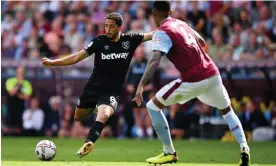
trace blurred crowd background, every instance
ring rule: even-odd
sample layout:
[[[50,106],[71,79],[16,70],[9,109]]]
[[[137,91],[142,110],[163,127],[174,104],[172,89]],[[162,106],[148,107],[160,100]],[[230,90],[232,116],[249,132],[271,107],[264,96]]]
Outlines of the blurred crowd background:
[[[82,49],[93,39],[104,32],[105,15],[112,12],[117,12],[123,15],[124,21],[122,30],[124,33],[131,32],[146,32],[156,29],[151,13],[152,2],[148,1],[71,1],[1,1],[1,75],[2,90],[1,111],[2,135],[10,135],[70,137],[85,137],[96,116],[91,114],[83,122],[74,122],[73,117],[76,102],[86,80],[92,72],[93,66],[93,57],[88,58],[79,64],[72,67],[50,68],[41,67],[40,61],[41,57],[57,58],[69,55]],[[252,1],[172,1],[172,17],[186,21],[198,32],[203,36],[207,43],[205,50],[218,65],[220,69],[230,95],[234,109],[240,118],[249,140],[275,140],[276,116],[275,82],[276,78],[276,2]],[[146,66],[147,60],[151,55],[151,42],[149,41],[137,48],[127,77],[125,89],[120,98],[120,105],[116,113],[110,120],[102,135],[104,137],[113,137],[122,138],[126,137],[149,138],[155,137],[145,106],[137,107],[131,100]],[[171,128],[171,135],[176,139],[191,138],[233,140],[227,126],[217,109],[208,106],[195,99],[183,105],[173,105],[164,110]],[[145,102],[154,96],[155,92],[165,84],[178,76],[178,73],[169,61],[164,58],[160,67],[153,79],[145,88]]]

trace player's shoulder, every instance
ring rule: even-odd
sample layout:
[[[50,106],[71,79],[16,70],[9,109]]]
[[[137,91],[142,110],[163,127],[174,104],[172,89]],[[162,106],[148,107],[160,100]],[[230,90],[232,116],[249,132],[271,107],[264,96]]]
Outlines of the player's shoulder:
[[[100,35],[95,38],[94,41],[107,41],[108,39],[107,35],[103,34],[104,35]]]
[[[168,23],[170,25],[185,24],[189,24],[188,25],[190,24],[184,20],[182,20],[175,18],[170,17]],[[176,23],[177,24],[175,24],[175,23]]]
[[[90,50],[90,49],[94,50],[98,48],[96,47],[102,45],[108,41],[108,39],[106,35],[100,35],[98,36],[91,41],[85,48],[85,50]]]
[[[144,34],[143,33],[133,32],[130,32],[122,34],[122,36],[120,37],[130,39],[137,36],[143,36]]]
[[[166,32],[166,30],[163,30],[159,29],[154,33],[153,38],[156,37],[160,37],[161,38],[169,36],[168,35]]]

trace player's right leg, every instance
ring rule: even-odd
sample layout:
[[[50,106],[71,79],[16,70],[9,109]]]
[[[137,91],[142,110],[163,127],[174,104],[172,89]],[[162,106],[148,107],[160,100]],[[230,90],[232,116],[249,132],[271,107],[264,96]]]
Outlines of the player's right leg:
[[[152,121],[152,124],[159,138],[162,142],[163,146],[163,152],[157,156],[153,157],[147,159],[146,162],[156,164],[162,164],[176,162],[178,161],[178,157],[176,154],[171,138],[169,126],[165,116],[164,115],[161,109],[165,107],[155,96],[154,98],[147,103],[147,107],[150,117]]]
[[[169,126],[167,121],[162,111],[162,109],[166,106],[177,103],[178,102],[176,90],[179,88],[182,82],[180,79],[177,79],[168,84],[158,91],[155,97],[148,102],[146,106],[150,117],[151,118],[153,127],[158,137],[162,142],[163,146],[163,153],[154,157],[148,158],[146,161],[149,163],[158,164],[162,164],[175,162],[179,161],[175,151],[171,138]]]
[[[89,113],[88,109],[84,108],[80,108],[76,107],[74,115],[74,120],[77,121],[81,121],[84,117],[88,115]]]
[[[228,124],[231,131],[235,137],[236,141],[239,143],[241,150],[240,162],[240,166],[247,166],[250,164],[250,160],[249,147],[247,143],[245,135],[240,121],[236,114],[231,106],[231,102],[227,92],[222,82],[221,77],[218,75],[211,78],[210,77],[209,84],[211,85],[209,90],[202,94],[198,96],[198,99],[204,103],[211,106],[218,108],[222,114],[223,118],[225,119]]]
[[[164,153],[155,157],[147,159],[147,162],[158,164],[166,163],[171,162],[176,162],[178,159],[175,152],[171,139],[170,132],[167,121],[161,109],[167,106],[178,103],[182,104],[194,98],[204,91],[205,91],[206,87],[206,80],[198,83],[192,83],[184,82],[179,79],[177,79],[168,84],[158,91],[155,97],[147,103],[147,108],[152,121],[153,126],[159,138],[162,140]]]

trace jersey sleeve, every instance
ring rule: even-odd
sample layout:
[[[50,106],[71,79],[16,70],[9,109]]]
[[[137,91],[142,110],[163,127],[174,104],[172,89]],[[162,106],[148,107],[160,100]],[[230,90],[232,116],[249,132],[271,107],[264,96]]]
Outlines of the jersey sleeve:
[[[172,46],[172,42],[169,36],[163,31],[158,31],[154,33],[152,41],[152,51],[156,51],[154,50],[160,51],[166,54],[167,54]]]
[[[142,43],[144,36],[144,34],[142,33],[129,33],[130,37],[132,42],[134,43],[135,47],[137,47]]]
[[[85,52],[89,55],[91,55],[95,53],[97,48],[97,44],[99,39],[97,38],[95,39],[93,39],[84,49]]]

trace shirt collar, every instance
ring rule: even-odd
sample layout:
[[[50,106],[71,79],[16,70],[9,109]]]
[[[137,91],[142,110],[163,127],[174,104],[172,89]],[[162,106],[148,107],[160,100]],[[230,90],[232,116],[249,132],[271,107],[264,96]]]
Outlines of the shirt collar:
[[[167,19],[172,18],[170,16],[168,17],[161,22],[160,25],[164,23]]]

